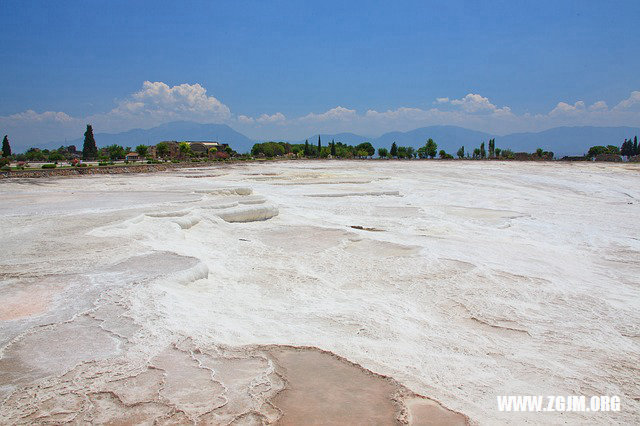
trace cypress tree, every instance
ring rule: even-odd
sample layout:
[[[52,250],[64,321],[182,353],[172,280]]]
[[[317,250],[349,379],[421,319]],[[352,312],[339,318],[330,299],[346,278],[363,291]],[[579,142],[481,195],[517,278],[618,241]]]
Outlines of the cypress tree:
[[[632,154],[633,150],[633,147],[630,140],[625,139],[620,149],[620,155],[629,157],[627,156],[634,155]]]
[[[304,156],[309,156],[310,152],[309,148],[309,144],[308,139],[305,141],[304,152]]]
[[[331,147],[331,154],[332,156],[336,156],[336,152],[335,143],[333,139],[332,138]]]
[[[2,144],[2,157],[7,157],[11,156],[11,149],[7,135],[5,135]]]
[[[486,156],[485,144],[483,141],[480,146],[480,156],[481,158],[485,158]]]
[[[320,136],[319,134],[318,141],[317,156],[320,157],[321,149],[321,141]]]
[[[393,142],[391,147],[390,152],[391,157],[396,157],[397,155],[398,149],[396,143],[397,142]]]
[[[638,144],[638,140],[637,136],[634,137],[633,148],[633,155],[637,155],[640,154]]]
[[[93,133],[92,125],[88,124],[86,132],[84,134],[85,137],[83,147],[83,160],[94,159],[97,157],[97,152],[98,152],[96,144]]]

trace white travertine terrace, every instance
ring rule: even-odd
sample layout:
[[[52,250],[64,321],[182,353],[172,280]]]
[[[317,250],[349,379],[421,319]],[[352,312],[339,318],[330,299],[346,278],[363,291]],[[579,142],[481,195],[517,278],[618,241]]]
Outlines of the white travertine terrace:
[[[0,181],[0,418],[6,423],[71,422],[161,422],[245,423],[295,419],[283,389],[305,381],[297,376],[306,364],[291,347],[317,347],[394,380],[388,392],[399,392],[398,421],[409,421],[430,404],[409,392],[427,396],[481,424],[533,424],[636,423],[640,417],[640,169],[637,165],[418,161],[295,161],[239,165],[136,175],[99,175],[91,177]],[[502,413],[497,410],[496,395],[620,395],[623,409],[617,413]]]

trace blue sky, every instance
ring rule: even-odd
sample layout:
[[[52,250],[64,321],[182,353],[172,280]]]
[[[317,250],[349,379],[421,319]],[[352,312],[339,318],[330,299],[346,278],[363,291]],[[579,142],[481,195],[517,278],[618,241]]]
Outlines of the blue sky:
[[[75,1],[1,1],[2,22],[0,48],[0,130],[31,144],[73,136],[86,122],[92,121],[99,132],[151,126],[176,119],[226,123],[252,137],[294,138],[319,132],[350,131],[373,134],[391,130],[405,130],[432,124],[451,124],[498,133],[542,129],[560,125],[640,125],[640,32],[637,28],[640,12],[639,1],[531,1],[305,2],[257,1],[253,2]]]

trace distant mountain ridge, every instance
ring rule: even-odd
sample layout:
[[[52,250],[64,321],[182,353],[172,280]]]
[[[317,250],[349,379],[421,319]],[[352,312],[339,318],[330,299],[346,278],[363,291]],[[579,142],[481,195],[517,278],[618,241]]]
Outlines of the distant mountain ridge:
[[[539,148],[554,152],[556,157],[585,154],[592,145],[613,145],[620,146],[625,139],[640,135],[640,128],[634,127],[598,127],[592,126],[558,127],[539,132],[516,133],[500,136],[493,134],[471,130],[456,126],[429,126],[405,132],[390,132],[376,138],[369,138],[348,133],[349,142],[340,139],[340,135],[325,134],[321,135],[323,145],[332,140],[355,144],[365,141],[371,142],[374,147],[378,148],[382,147],[389,148],[394,141],[399,146],[410,146],[417,148],[424,145],[428,138],[432,138],[438,145],[438,150],[443,149],[448,153],[455,154],[460,147],[464,145],[467,152],[471,152],[483,142],[487,143],[490,138],[496,138],[496,148],[510,149],[516,152],[524,151],[532,152]],[[316,142],[318,134],[309,138],[309,142]]]
[[[333,140],[353,145],[366,141],[371,142],[376,148],[383,147],[389,148],[394,141],[400,146],[410,146],[417,148],[425,144],[428,138],[433,138],[438,145],[438,150],[442,149],[454,155],[460,146],[465,146],[466,151],[470,151],[492,138],[496,138],[496,148],[508,148],[516,152],[521,151],[533,152],[539,147],[555,153],[556,157],[567,155],[581,155],[587,152],[589,147],[595,145],[621,145],[625,138],[640,136],[640,127],[596,127],[592,126],[558,127],[539,132],[516,133],[500,136],[456,126],[438,126],[420,127],[407,132],[393,131],[374,138],[366,137],[352,133],[320,134],[322,144],[326,145]],[[164,124],[150,129],[135,129],[119,133],[96,133],[95,138],[99,147],[115,144],[134,148],[140,144],[152,145],[164,140],[217,140],[228,144],[238,152],[249,152],[253,144],[260,141],[251,139],[225,124],[203,124],[192,122],[179,121]],[[83,137],[68,141],[43,144],[42,147],[55,148],[61,145],[76,145],[77,149],[82,149]],[[310,143],[317,144],[318,133],[308,137]],[[291,143],[304,143],[304,140],[298,140]]]

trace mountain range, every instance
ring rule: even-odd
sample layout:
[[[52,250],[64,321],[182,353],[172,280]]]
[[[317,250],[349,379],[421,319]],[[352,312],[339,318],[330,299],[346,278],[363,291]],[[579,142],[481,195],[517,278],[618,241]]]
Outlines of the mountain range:
[[[405,132],[397,131],[386,133],[376,138],[371,138],[351,133],[346,133],[311,135],[308,139],[310,143],[316,143],[319,135],[324,146],[332,140],[354,145],[366,141],[371,142],[374,147],[390,147],[394,141],[399,146],[410,146],[417,148],[425,144],[428,138],[434,139],[438,145],[438,150],[442,149],[453,154],[463,145],[469,151],[492,138],[496,138],[496,147],[510,149],[516,152],[521,151],[533,152],[538,148],[554,152],[557,157],[568,155],[582,155],[593,145],[613,145],[620,146],[625,138],[629,138],[640,134],[640,128],[628,127],[595,127],[591,126],[569,127],[558,127],[539,132],[516,133],[500,136],[455,126],[428,126]],[[115,144],[134,147],[140,144],[153,145],[163,140],[214,140],[227,143],[238,152],[249,152],[253,144],[260,141],[253,140],[224,124],[204,124],[182,121],[176,121],[148,129],[135,129],[119,133],[96,133],[95,138],[99,147]],[[83,137],[65,142],[51,142],[41,146],[53,149],[62,145],[75,145],[79,150],[83,146]],[[303,141],[289,141],[295,143],[303,143]]]

